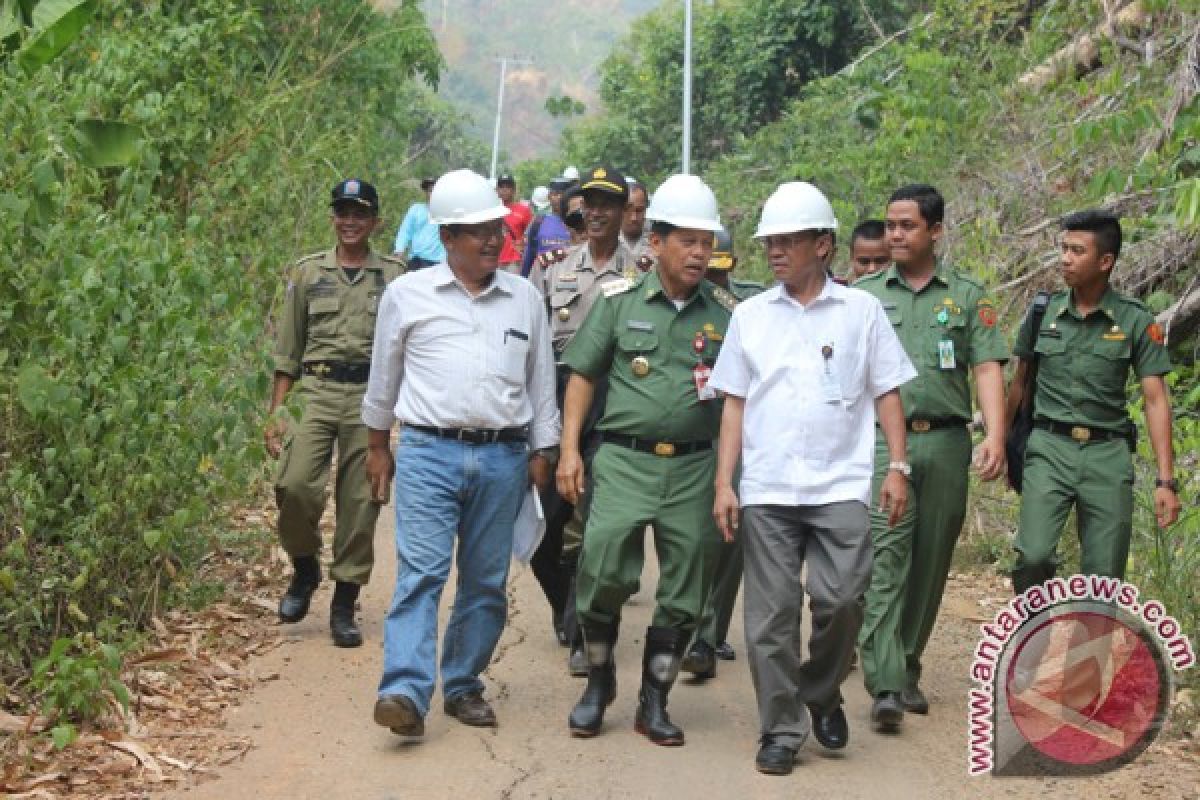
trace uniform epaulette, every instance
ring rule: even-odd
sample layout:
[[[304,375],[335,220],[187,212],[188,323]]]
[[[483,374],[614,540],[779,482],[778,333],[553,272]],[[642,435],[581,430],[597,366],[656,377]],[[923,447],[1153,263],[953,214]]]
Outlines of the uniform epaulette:
[[[382,254],[379,256],[381,260],[407,268],[407,262],[404,258],[393,255],[384,255]]]
[[[766,288],[764,284],[756,281],[747,281],[731,279],[732,284],[741,288],[757,289],[762,290]]]
[[[537,257],[539,264],[543,269],[547,269],[555,264],[565,260],[568,254],[567,250],[560,248],[540,253]]]
[[[712,285],[711,289],[711,293],[714,299],[719,304],[728,311],[732,312],[739,302],[737,298],[729,291],[719,286]]]
[[[601,285],[601,292],[605,298],[609,298],[626,293],[641,285],[642,279],[631,280],[625,277],[615,280],[606,282]]]
[[[296,264],[299,265],[315,259],[321,258],[326,255],[326,251],[320,251],[307,255],[297,260]]]
[[[1110,289],[1118,300],[1125,302],[1141,310],[1147,311],[1149,314],[1149,309],[1141,299],[1115,291]]]

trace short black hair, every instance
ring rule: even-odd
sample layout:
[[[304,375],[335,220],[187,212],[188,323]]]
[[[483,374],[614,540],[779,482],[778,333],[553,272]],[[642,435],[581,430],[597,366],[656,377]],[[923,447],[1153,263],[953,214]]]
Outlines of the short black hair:
[[[1093,234],[1101,255],[1111,253],[1115,262],[1119,255],[1122,243],[1122,233],[1119,217],[1115,214],[1102,210],[1085,210],[1065,215],[1060,222],[1061,230],[1089,232]]]
[[[932,186],[925,184],[909,184],[894,191],[888,200],[888,204],[905,201],[912,201],[916,203],[919,213],[929,227],[944,222],[944,199],[940,192]]]
[[[637,191],[642,193],[644,199],[648,202],[649,198],[647,189],[643,184],[635,182],[629,182],[629,197],[632,198],[633,193]]]
[[[878,219],[868,219],[859,223],[853,230],[850,238],[851,246],[859,239],[877,240],[884,239],[886,235],[885,221]]]
[[[676,230],[677,226],[665,221],[656,220],[651,222],[650,232],[656,234],[665,240],[672,231]]]

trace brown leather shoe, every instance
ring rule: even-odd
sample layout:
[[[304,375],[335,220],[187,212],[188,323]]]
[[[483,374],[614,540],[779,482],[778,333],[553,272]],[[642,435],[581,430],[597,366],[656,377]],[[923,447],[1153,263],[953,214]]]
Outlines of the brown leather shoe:
[[[476,727],[497,727],[497,721],[494,711],[484,698],[480,692],[469,692],[452,698],[447,698],[444,703],[444,709],[445,713],[456,718],[464,724]]]
[[[422,736],[424,732],[424,722],[413,701],[404,695],[389,695],[378,698],[374,711],[374,721],[381,726],[388,727],[393,733],[403,736]]]

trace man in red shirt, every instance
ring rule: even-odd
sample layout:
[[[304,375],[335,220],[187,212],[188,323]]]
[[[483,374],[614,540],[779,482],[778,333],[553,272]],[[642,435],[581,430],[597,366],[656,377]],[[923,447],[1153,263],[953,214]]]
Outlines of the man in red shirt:
[[[516,200],[516,182],[512,175],[504,174],[496,180],[496,190],[505,206],[509,209],[509,213],[504,219],[504,242],[499,258],[500,268],[514,274],[520,274],[521,269],[522,251],[524,245],[526,229],[534,217],[528,205]]]

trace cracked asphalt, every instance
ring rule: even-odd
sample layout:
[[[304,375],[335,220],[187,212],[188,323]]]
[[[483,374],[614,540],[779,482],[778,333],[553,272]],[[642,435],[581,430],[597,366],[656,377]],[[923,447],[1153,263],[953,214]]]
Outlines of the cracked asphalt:
[[[653,602],[655,562],[650,554],[640,592],[626,609],[618,654],[618,695],[600,736],[586,741],[569,737],[565,720],[584,683],[566,674],[566,652],[553,641],[547,605],[530,571],[514,569],[509,589],[509,623],[484,681],[500,722],[496,730],[469,728],[442,714],[440,694],[435,696],[423,740],[400,739],[371,721],[382,657],[382,624],[395,578],[391,508],[380,515],[376,544],[377,564],[373,582],[363,591],[360,617],[367,644],[357,650],[339,650],[331,645],[326,622],[331,583],[322,584],[308,619],[287,629],[287,642],[250,666],[257,674],[279,673],[280,679],[262,683],[229,715],[227,726],[233,733],[250,737],[255,745],[245,758],[174,794],[189,800],[265,800],[269,798],[361,798],[368,800],[423,798],[734,798],[961,798],[965,791],[982,798],[1054,795],[1062,797],[1195,797],[1196,782],[1184,775],[1182,786],[1167,778],[1172,766],[1151,754],[1117,773],[1086,779],[1016,779],[968,778],[966,770],[966,699],[970,653],[978,625],[945,611],[927,653],[926,688],[934,704],[929,717],[908,716],[901,734],[884,736],[868,729],[869,702],[856,671],[843,686],[851,729],[850,745],[832,754],[811,740],[802,749],[796,770],[790,777],[762,777],[753,768],[758,733],[753,691],[745,659],[739,606],[730,639],[739,653],[736,662],[720,662],[718,678],[703,684],[678,683],[670,698],[671,717],[686,730],[687,745],[676,748],[657,747],[632,731],[642,645]],[[444,627],[453,597],[453,574],[442,599],[441,622]]]

